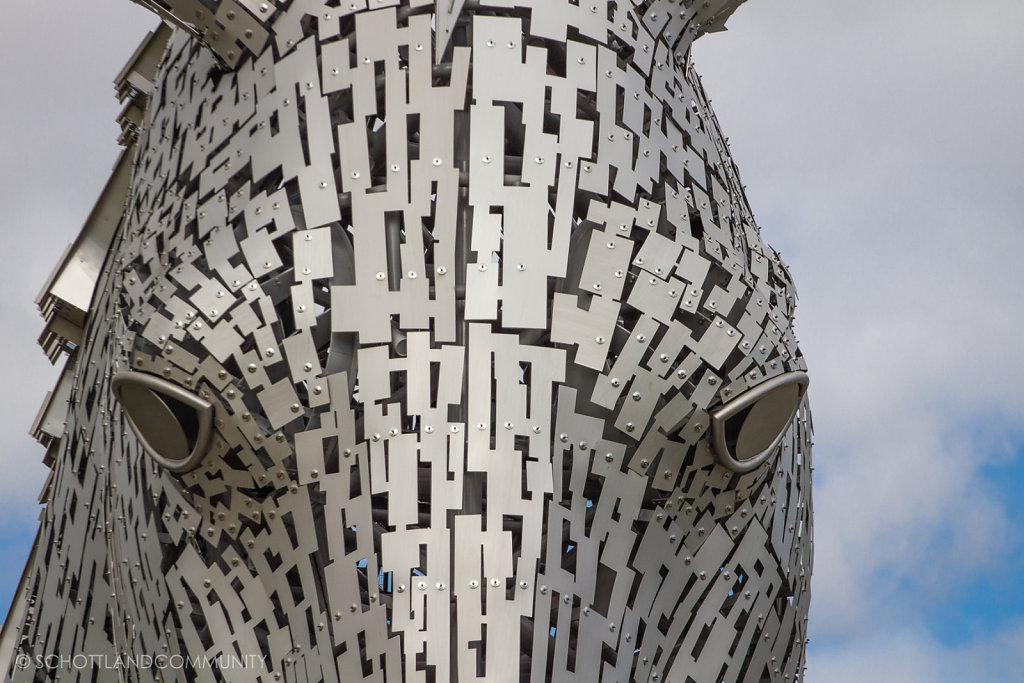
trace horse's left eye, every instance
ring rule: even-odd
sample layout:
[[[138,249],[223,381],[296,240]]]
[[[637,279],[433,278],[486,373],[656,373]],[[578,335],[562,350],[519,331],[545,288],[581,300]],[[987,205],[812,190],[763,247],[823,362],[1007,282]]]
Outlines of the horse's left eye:
[[[770,379],[748,390],[729,403],[716,410],[712,415],[712,442],[718,461],[726,467],[736,472],[750,472],[765,462],[783,438],[803,398],[809,383],[808,375],[802,372],[790,372]]]
[[[198,466],[205,455],[210,441],[214,410],[212,404],[178,385],[153,375],[129,371],[116,374],[112,380],[112,388],[128,422],[147,454],[163,467],[174,472],[186,472]]]

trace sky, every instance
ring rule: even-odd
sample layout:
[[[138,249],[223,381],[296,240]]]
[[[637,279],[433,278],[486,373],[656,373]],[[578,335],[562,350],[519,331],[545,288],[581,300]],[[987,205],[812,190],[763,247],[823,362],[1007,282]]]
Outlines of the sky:
[[[807,683],[1024,682],[1024,508],[1024,370],[1018,356],[1024,332],[1024,180],[1024,4],[1016,0],[813,0],[751,0],[731,18],[728,31],[699,39],[693,57],[729,141],[763,234],[784,255],[800,291],[796,330],[809,363],[815,434],[815,558]],[[25,433],[57,374],[35,342],[44,325],[32,302],[63,249],[81,227],[117,156],[113,78],[155,19],[126,0],[5,2],[0,36],[0,232],[8,266],[1,270],[0,399],[0,613],[9,604],[38,524],[37,495],[46,477],[42,449]]]

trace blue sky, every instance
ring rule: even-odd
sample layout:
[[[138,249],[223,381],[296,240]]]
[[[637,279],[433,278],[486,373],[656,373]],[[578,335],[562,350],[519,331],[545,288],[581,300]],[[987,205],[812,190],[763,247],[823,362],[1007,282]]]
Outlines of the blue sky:
[[[1015,0],[900,0],[751,0],[731,18],[729,31],[698,40],[694,57],[736,158],[763,233],[790,264],[801,296],[795,325],[810,367],[815,428],[815,559],[808,683],[1024,681],[1024,510],[1024,375],[1019,358],[1024,331],[1024,126],[1024,40],[1024,5]],[[46,476],[41,449],[25,433],[55,374],[34,342],[43,324],[31,303],[46,275],[87,214],[117,155],[113,77],[154,20],[126,0],[61,1],[8,7],[0,31],[0,62],[23,67],[0,72],[4,93],[15,93],[22,107],[0,106],[0,205],[8,264],[0,275],[4,324],[0,365],[9,390],[0,396],[0,416],[7,435],[0,445],[0,604],[8,604],[35,532],[36,496]]]
[[[998,566],[978,577],[964,576],[959,584],[939,596],[923,613],[936,639],[945,646],[952,647],[991,637],[1015,622],[1021,621],[1024,610],[1024,584],[1021,580],[1021,569],[1024,565],[1024,539],[1018,530],[1024,529],[1024,511],[1018,502],[1024,489],[1024,441],[1020,434],[1012,435],[1013,429],[1002,430],[1005,425],[992,425],[991,432],[1011,434],[1011,442],[987,444],[992,463],[981,466],[980,477],[991,486],[991,493],[1006,510],[1010,528],[1016,530],[1003,541]],[[979,440],[983,441],[987,435],[979,435]]]

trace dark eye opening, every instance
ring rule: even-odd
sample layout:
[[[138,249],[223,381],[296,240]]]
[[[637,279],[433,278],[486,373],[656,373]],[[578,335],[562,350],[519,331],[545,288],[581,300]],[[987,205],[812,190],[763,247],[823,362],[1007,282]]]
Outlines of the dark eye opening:
[[[157,394],[157,397],[165,404],[177,421],[183,432],[186,438],[188,451],[192,452],[197,444],[199,435],[199,417],[195,408],[187,405],[169,395],[163,394]]]
[[[810,380],[804,372],[790,372],[770,379],[742,394],[731,402],[719,408],[712,414],[712,442],[718,461],[726,467],[736,472],[743,473],[752,471],[765,462],[778,446],[787,431],[807,389]]]
[[[736,453],[736,445],[747,417],[754,406],[750,405],[725,421],[725,439],[727,450],[731,453]]]
[[[112,388],[127,421],[146,453],[164,468],[174,472],[186,472],[199,465],[206,453],[211,434],[213,411],[212,404],[178,385],[155,376],[136,372],[120,372],[112,380]]]

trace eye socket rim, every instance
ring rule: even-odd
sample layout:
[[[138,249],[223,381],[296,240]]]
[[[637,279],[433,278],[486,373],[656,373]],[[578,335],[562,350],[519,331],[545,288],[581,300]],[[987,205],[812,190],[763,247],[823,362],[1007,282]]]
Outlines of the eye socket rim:
[[[145,373],[130,370],[116,373],[111,379],[111,389],[122,410],[123,415],[146,453],[163,468],[174,473],[185,473],[198,467],[207,453],[212,436],[214,409],[213,404],[179,385],[159,377]],[[122,392],[127,385],[150,390],[158,396],[164,395],[185,405],[196,411],[197,425],[195,444],[186,458],[178,460],[165,457],[149,441],[139,428],[122,398]]]
[[[779,445],[787,432],[788,427],[803,401],[809,385],[809,376],[804,371],[794,371],[775,376],[748,390],[732,401],[716,409],[711,415],[712,431],[712,445],[718,462],[727,468],[737,473],[750,473],[764,464]],[[740,460],[729,450],[725,430],[728,420],[777,390],[796,383],[798,390],[798,397],[783,428],[767,448],[750,458]]]

